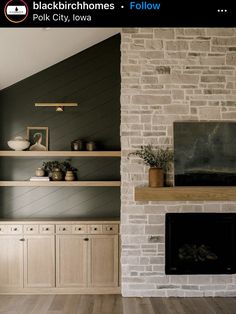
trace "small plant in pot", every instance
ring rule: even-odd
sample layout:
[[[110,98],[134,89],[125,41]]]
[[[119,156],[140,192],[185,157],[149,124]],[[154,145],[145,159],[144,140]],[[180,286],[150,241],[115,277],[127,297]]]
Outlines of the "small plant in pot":
[[[66,174],[69,170],[73,176],[73,178],[72,180],[72,175],[68,181],[71,181],[75,179],[74,172],[78,170],[77,169],[71,165],[69,160],[67,160],[63,162],[55,161],[53,161],[43,162],[42,168],[49,176],[53,181],[60,181],[64,180],[65,177],[66,179]]]
[[[168,148],[158,148],[154,149],[152,145],[148,144],[150,145],[145,146],[141,146],[141,149],[131,153],[128,156],[134,155],[140,157],[149,168],[149,187],[160,187],[164,186],[164,173],[166,173],[170,168],[170,164],[173,160],[173,151],[172,151]]]
[[[75,173],[77,170],[77,168],[76,168],[71,165],[69,160],[67,160],[63,162],[63,170],[65,174],[65,180],[68,181],[74,181],[75,179]]]

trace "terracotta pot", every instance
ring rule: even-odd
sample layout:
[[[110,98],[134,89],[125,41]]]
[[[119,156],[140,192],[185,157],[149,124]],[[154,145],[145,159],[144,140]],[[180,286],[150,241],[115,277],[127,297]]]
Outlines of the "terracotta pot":
[[[68,181],[74,181],[75,179],[75,177],[73,171],[67,171],[66,173],[65,180]]]
[[[163,169],[159,168],[150,168],[149,171],[149,187],[163,187],[164,185],[164,173]]]

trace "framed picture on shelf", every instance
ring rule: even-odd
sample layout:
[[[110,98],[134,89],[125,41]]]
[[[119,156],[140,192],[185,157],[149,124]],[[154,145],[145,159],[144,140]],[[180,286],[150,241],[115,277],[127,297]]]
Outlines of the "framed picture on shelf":
[[[27,127],[27,137],[30,142],[30,145],[29,150],[32,151],[48,151],[48,127]]]

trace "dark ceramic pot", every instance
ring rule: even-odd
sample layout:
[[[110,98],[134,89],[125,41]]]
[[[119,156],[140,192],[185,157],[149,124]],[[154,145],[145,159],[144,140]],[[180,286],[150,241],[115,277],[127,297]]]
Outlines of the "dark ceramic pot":
[[[79,151],[83,150],[84,144],[82,140],[78,139],[71,142],[71,150],[74,151]]]
[[[54,168],[51,173],[51,179],[54,181],[62,181],[64,179],[64,175],[62,171],[58,168]]]
[[[92,151],[96,150],[96,143],[92,141],[88,142],[86,144],[86,150],[88,151]]]

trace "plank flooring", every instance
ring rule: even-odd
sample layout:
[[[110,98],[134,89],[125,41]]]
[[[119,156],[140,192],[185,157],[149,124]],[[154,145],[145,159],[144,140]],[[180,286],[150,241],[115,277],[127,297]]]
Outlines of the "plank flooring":
[[[123,298],[119,295],[17,295],[2,295],[0,298],[0,314],[221,314],[236,314],[236,298]]]

